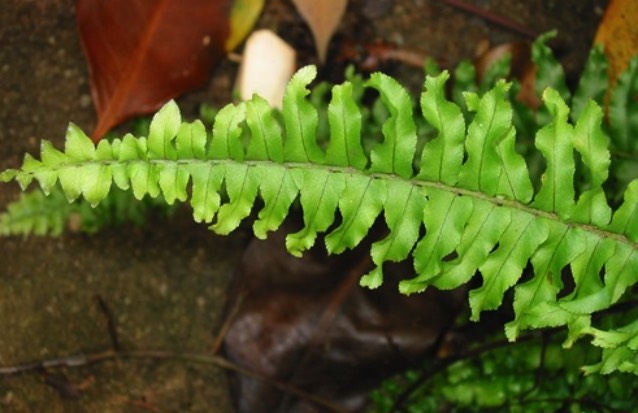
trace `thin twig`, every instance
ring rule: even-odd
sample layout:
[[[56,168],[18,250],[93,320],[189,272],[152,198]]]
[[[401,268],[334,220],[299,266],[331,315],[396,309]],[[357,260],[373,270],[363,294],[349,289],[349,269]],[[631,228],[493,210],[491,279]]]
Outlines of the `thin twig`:
[[[461,0],[445,0],[446,3],[452,6],[478,16],[483,19],[506,28],[533,39],[535,39],[540,34],[526,26],[515,22],[508,18],[485,9],[479,7]]]
[[[222,346],[227,333],[240,310],[245,298],[247,294],[244,290],[237,292],[236,298],[226,316],[217,334],[213,343],[212,350],[212,354],[218,354]]]
[[[372,261],[369,255],[365,254],[348,273],[344,281],[339,285],[330,302],[323,312],[316,329],[315,328],[302,355],[296,364],[296,367],[288,380],[293,383],[310,359],[314,351],[320,346],[327,335],[326,333],[337,316],[340,312],[343,304],[359,281],[360,278],[371,265]],[[290,400],[285,397],[281,404],[280,411]]]
[[[335,413],[349,413],[342,408],[329,401],[283,382],[277,381],[256,372],[243,368],[221,356],[192,353],[180,353],[169,350],[143,350],[117,351],[110,349],[105,351],[88,354],[82,354],[10,366],[0,366],[0,376],[11,376],[55,368],[67,367],[72,368],[82,367],[108,361],[127,359],[181,360],[187,362],[210,365],[233,371],[239,374],[259,380],[275,387],[284,392],[312,402]]]
[[[100,294],[96,294],[94,298],[100,310],[104,316],[107,328],[107,331],[111,341],[112,347],[115,351],[121,350],[115,319],[112,312],[110,308],[106,302]]]

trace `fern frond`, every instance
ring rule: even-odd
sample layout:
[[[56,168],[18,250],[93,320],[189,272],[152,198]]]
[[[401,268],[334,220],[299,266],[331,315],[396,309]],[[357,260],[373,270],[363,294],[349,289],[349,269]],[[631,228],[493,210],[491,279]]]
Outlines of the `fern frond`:
[[[0,236],[8,236],[17,235],[59,236],[66,229],[92,234],[97,232],[105,227],[129,223],[141,225],[145,222],[148,215],[151,210],[167,215],[171,214],[175,208],[167,205],[163,197],[152,199],[147,197],[141,203],[129,192],[114,188],[109,191],[108,196],[93,208],[85,199],[81,198],[70,203],[60,186],[55,186],[47,196],[39,189],[23,193],[18,199],[8,205],[6,211],[0,213]]]
[[[303,212],[304,228],[288,236],[286,246],[296,256],[313,246],[319,233],[326,233],[326,248],[334,254],[358,245],[381,214],[388,229],[386,237],[371,244],[371,256],[375,266],[360,282],[373,288],[383,283],[383,264],[413,257],[416,276],[400,282],[399,289],[409,295],[431,286],[448,289],[464,285],[478,271],[483,285],[470,292],[471,318],[477,320],[482,312],[500,307],[506,292],[514,286],[516,318],[505,327],[508,337],[514,340],[522,329],[567,325],[569,333],[566,345],[583,336],[593,336],[593,343],[614,351],[630,351],[615,368],[634,372],[638,362],[632,352],[636,345],[635,328],[602,329],[592,325],[592,313],[611,307],[637,280],[638,182],[631,183],[619,208],[612,212],[602,186],[607,178],[610,161],[607,139],[602,128],[602,111],[594,101],[587,104],[573,124],[562,93],[548,87],[542,94],[548,121],[536,134],[535,145],[547,164],[538,189],[534,190],[524,158],[516,150],[512,107],[508,100],[509,85],[501,80],[486,94],[465,93],[465,101],[470,114],[467,124],[460,107],[445,98],[446,72],[426,80],[420,104],[423,117],[438,133],[417,154],[417,129],[410,96],[393,78],[375,73],[365,85],[378,91],[388,114],[382,128],[383,140],[373,145],[368,156],[362,145],[360,112],[350,82],[334,87],[328,114],[330,136],[325,151],[317,140],[318,110],[306,99],[316,70],[306,66],[295,75],[288,86],[283,105],[283,128],[262,98],[224,107],[217,115],[210,140],[201,122],[182,123],[176,103],[170,102],[153,118],[148,138],[128,136],[95,146],[76,126],[69,126],[64,153],[44,142],[40,161],[27,155],[21,169],[4,171],[1,180],[16,179],[24,188],[35,178],[47,193],[58,181],[70,201],[82,196],[95,205],[102,201],[114,185],[138,197],[163,195],[167,202],[190,201],[195,221],[208,223],[215,232],[227,235],[249,216],[258,197],[264,202],[252,227],[260,239],[280,226],[297,198]],[[585,190],[575,191],[574,174],[577,167],[587,170]],[[569,270],[575,288],[564,292],[561,274]],[[519,282],[525,268],[531,265],[533,276],[523,284]],[[247,145],[241,136],[250,135]]]
[[[4,236],[13,235],[19,235],[26,236],[32,234],[41,236],[46,235],[58,236],[62,233],[66,225],[68,219],[72,212],[64,194],[59,190],[47,196],[41,191],[37,190],[27,193],[22,193],[19,199],[13,203],[9,204],[6,211],[0,214],[0,235]]]
[[[496,413],[515,412],[536,413],[559,412],[565,409],[576,412],[591,411],[637,413],[636,396],[638,389],[638,376],[633,377],[620,373],[604,376],[583,376],[575,369],[586,360],[592,360],[598,352],[585,343],[579,343],[567,351],[561,348],[562,332],[554,331],[543,335],[531,336],[517,343],[503,346],[499,336],[487,342],[490,344],[472,347],[471,356],[457,356],[446,368],[441,369],[446,360],[426,361],[425,365],[388,380],[371,394],[373,407],[367,411],[373,413],[388,413],[400,402],[403,410],[409,412],[432,413],[441,412],[441,406],[451,406],[451,412],[481,412],[488,411]],[[422,380],[425,374],[429,380]]]

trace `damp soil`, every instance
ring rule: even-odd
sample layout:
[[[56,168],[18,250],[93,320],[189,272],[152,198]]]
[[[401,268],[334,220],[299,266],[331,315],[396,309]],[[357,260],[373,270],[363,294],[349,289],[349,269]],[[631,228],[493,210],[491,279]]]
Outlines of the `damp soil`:
[[[218,237],[191,221],[188,209],[180,209],[173,217],[151,216],[144,226],[127,225],[110,228],[93,235],[69,232],[57,238],[9,237],[0,239],[0,367],[101,352],[113,348],[113,329],[122,350],[167,350],[182,354],[210,355],[223,319],[223,310],[230,280],[250,236],[245,230],[228,237]],[[0,170],[19,165],[25,152],[36,153],[41,139],[48,139],[61,148],[66,127],[70,120],[89,132],[95,123],[86,67],[74,25],[73,0],[3,0],[0,6]],[[28,373],[0,377],[0,412],[194,412],[233,413],[224,369],[184,358],[148,358],[109,360],[85,366],[35,370]],[[451,65],[465,58],[473,58],[481,41],[496,45],[526,37],[435,0],[352,0],[337,36],[337,43],[349,39],[361,44],[381,39],[401,48],[440,59]],[[561,1],[476,0],[472,2],[539,32],[556,28],[560,31],[555,43],[570,75],[575,76],[582,66],[605,5],[605,0]],[[288,0],[269,0],[258,26],[275,30],[298,50],[301,64],[315,62],[312,38]],[[237,67],[228,60],[220,63],[206,86],[181,98],[179,103],[186,117],[194,117],[202,101],[217,106],[229,101]],[[388,63],[382,68],[417,89],[422,79],[421,70],[398,63]],[[1,184],[0,189],[0,210],[19,196],[17,184]],[[329,65],[322,71],[335,78],[338,65]],[[338,44],[331,49],[332,60],[338,52]]]

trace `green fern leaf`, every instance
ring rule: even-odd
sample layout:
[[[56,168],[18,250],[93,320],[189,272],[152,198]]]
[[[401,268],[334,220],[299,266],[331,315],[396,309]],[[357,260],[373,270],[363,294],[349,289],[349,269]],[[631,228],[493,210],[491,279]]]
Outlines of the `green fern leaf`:
[[[21,235],[26,236],[30,234],[41,235],[51,235],[55,236],[60,235],[63,231],[71,211],[68,207],[69,203],[62,191],[55,191],[47,196],[41,191],[33,191],[29,193],[23,193],[17,201],[9,205],[6,211],[0,214],[0,235],[4,236],[11,235]]]
[[[325,241],[327,249],[330,253],[337,254],[358,245],[365,236],[382,209],[385,202],[385,186],[381,180],[374,180],[369,177],[350,173],[345,175],[345,186],[338,202],[338,209],[344,221],[337,228],[327,235]],[[333,98],[328,108],[331,137],[327,150],[327,156],[326,160],[328,164],[347,168],[351,166],[355,170],[364,170],[367,165],[367,159],[361,141],[361,114],[355,102],[354,92],[351,84],[347,83],[333,88]]]
[[[416,127],[413,118],[412,103],[407,91],[393,79],[381,73],[374,73],[366,85],[376,89],[380,92],[382,101],[390,112],[390,116],[384,124],[382,129],[384,138],[382,143],[374,147],[370,154],[371,162],[370,172],[376,173],[394,174],[404,178],[410,178],[413,174],[413,161],[417,142]]]
[[[334,222],[335,212],[340,198],[345,188],[345,175],[332,173],[328,170],[322,169],[317,170],[306,169],[293,172],[293,178],[297,187],[301,189],[300,202],[304,212],[304,222],[305,226],[301,231],[289,235],[286,239],[286,246],[291,253],[296,256],[301,256],[302,252],[313,246],[318,232],[323,232]],[[312,188],[312,190],[302,190],[307,188]]]
[[[444,86],[449,77],[448,72],[443,72],[439,77],[427,77],[425,84],[425,90],[421,96],[420,104],[425,120],[439,131],[439,135],[425,145],[419,165],[428,166],[421,169],[417,177],[420,179],[443,183],[449,185],[453,185],[457,183],[464,156],[465,128],[465,121],[461,109],[455,104],[446,100]]]
[[[335,86],[332,90],[333,97],[328,109],[328,116],[331,133],[326,154],[326,163],[330,165],[346,167],[351,166],[359,170],[363,170],[366,166],[366,157],[361,142],[362,116],[354,100],[352,83]]]
[[[507,91],[509,87],[504,81],[500,81],[495,88],[481,97],[474,93],[466,93],[466,104],[471,112],[476,112],[475,117],[468,127],[467,136],[465,144],[468,158],[461,168],[459,181],[461,186],[468,189],[479,191],[490,196],[498,194],[501,171],[501,162],[497,149],[498,145],[511,128],[511,108],[505,97]]]
[[[195,221],[208,223],[216,233],[228,234],[250,215],[258,197],[264,202],[252,227],[260,239],[279,227],[297,199],[303,214],[303,227],[286,238],[287,249],[296,256],[312,247],[322,232],[328,252],[339,253],[360,243],[380,215],[388,228],[385,237],[371,244],[372,269],[360,281],[371,289],[383,283],[383,264],[413,258],[416,276],[400,281],[399,288],[405,294],[424,291],[429,285],[448,290],[465,284],[478,272],[483,283],[468,294],[474,321],[483,311],[499,308],[507,291],[513,288],[515,319],[505,327],[508,338],[514,340],[522,329],[567,326],[566,346],[587,335],[608,353],[598,371],[635,369],[637,364],[628,351],[637,345],[633,328],[614,325],[604,329],[592,322],[592,313],[612,307],[637,281],[638,183],[630,183],[621,206],[613,211],[603,188],[610,169],[609,141],[602,128],[602,111],[594,101],[585,104],[574,125],[563,93],[547,87],[542,94],[547,121],[535,136],[535,146],[546,164],[538,189],[534,189],[525,160],[517,151],[508,83],[499,80],[493,89],[481,95],[470,91],[464,95],[468,113],[444,97],[447,72],[426,79],[420,105],[424,120],[436,131],[436,137],[420,145],[411,98],[402,86],[386,75],[374,74],[364,86],[378,91],[384,110],[381,141],[364,150],[362,116],[351,82],[333,88],[327,115],[330,137],[323,150],[317,139],[318,111],[307,98],[316,68],[302,68],[289,83],[283,105],[283,126],[262,98],[224,107],[216,116],[211,139],[200,122],[182,123],[177,106],[169,102],[152,120],[148,138],[128,136],[95,146],[73,125],[69,129],[64,153],[44,142],[40,161],[27,156],[21,169],[2,172],[0,180],[18,180],[24,187],[36,178],[46,193],[59,182],[69,200],[82,196],[94,204],[102,202],[113,186],[132,191],[136,198],[164,196],[167,203],[190,200]],[[540,76],[548,82],[561,83],[561,74],[551,70]],[[565,292],[563,273],[571,275],[574,289]],[[519,282],[526,267],[533,272],[526,283]],[[576,170],[586,171],[576,190]],[[536,54],[547,52],[539,45]]]
[[[254,169],[259,182],[259,190],[265,206],[259,213],[258,217],[253,226],[255,235],[261,239],[265,239],[268,232],[274,230],[279,227],[287,215],[290,207],[297,195],[298,191],[293,179],[291,171],[283,166],[271,165],[257,165]],[[252,138],[247,149],[247,160],[260,161],[271,161],[282,163],[284,158],[283,142],[281,129],[273,116],[273,111],[264,99],[255,95],[252,100],[246,103],[247,123],[251,132]]]
[[[510,340],[514,340],[520,331],[529,328],[549,327],[563,325],[566,321],[558,316],[557,311],[549,311],[547,305],[556,301],[556,297],[563,286],[561,275],[562,270],[584,252],[585,246],[580,241],[580,233],[554,221],[549,221],[549,234],[546,242],[541,245],[531,257],[531,261],[534,271],[534,278],[526,283],[518,285],[515,290],[514,308],[516,315],[516,319],[506,325],[506,335]]]
[[[552,213],[556,213],[565,220],[571,216],[574,205],[574,173],[575,169],[572,142],[573,128],[568,122],[569,109],[556,91],[552,89],[547,89],[543,96],[548,110],[554,119],[539,131],[535,141],[537,148],[541,151],[547,162],[547,169],[541,178],[542,186],[535,198],[534,205],[538,209]]]
[[[424,208],[426,203],[424,193],[420,188],[401,181],[391,181],[387,183],[387,197],[392,198],[392,202],[388,202],[385,207],[385,220],[390,230],[390,234],[384,239],[373,244],[371,250],[371,256],[376,268],[361,278],[361,284],[370,288],[376,288],[382,284],[382,266],[384,262],[389,261],[399,262],[406,259],[418,239]]]
[[[386,184],[383,180],[373,179],[369,176],[352,174],[346,174],[346,187],[339,201],[339,208],[343,221],[338,227],[327,235],[325,240],[328,252],[338,254],[348,248],[352,248],[359,244],[383,209],[387,198]]]
[[[529,258],[539,245],[547,239],[548,231],[545,222],[537,219],[529,213],[518,211],[513,211],[510,223],[501,236],[499,242],[499,246],[486,260],[479,268],[484,281],[481,287],[470,292],[470,304],[472,311],[472,319],[477,321],[481,311],[488,309],[494,309],[500,306],[504,292],[518,281]]]
[[[306,87],[316,76],[316,67],[308,66],[299,70],[291,79],[285,93],[282,105],[286,135],[284,143],[285,153],[285,160],[289,162],[311,162],[317,164],[323,163],[324,155],[317,143],[316,132],[318,125],[318,115],[316,110],[305,98],[310,92]]]
[[[434,189],[428,190],[429,198],[429,203],[436,205],[436,208],[425,208],[423,214],[423,221],[429,223],[427,235],[417,244],[414,252],[415,262],[415,269],[418,276],[410,280],[402,281],[399,286],[401,292],[406,294],[423,291],[429,283],[443,272],[444,258],[455,251],[456,247],[460,244],[464,229],[473,211],[471,199],[463,197],[459,197],[451,193]],[[443,288],[454,288],[454,286],[444,285]],[[461,285],[465,279],[456,285]]]

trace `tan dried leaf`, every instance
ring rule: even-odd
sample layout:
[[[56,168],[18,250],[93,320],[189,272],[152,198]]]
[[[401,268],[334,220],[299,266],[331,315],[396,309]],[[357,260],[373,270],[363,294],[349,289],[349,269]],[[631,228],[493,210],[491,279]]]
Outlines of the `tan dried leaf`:
[[[347,4],[347,0],[292,0],[301,16],[303,17],[312,31],[318,55],[321,62],[325,62],[329,42],[337,28],[346,9]]]

